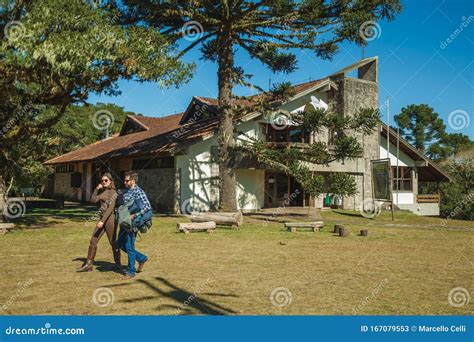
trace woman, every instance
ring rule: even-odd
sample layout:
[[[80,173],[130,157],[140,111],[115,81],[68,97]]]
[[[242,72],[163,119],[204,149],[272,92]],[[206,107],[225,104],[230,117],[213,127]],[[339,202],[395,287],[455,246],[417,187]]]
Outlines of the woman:
[[[91,198],[91,202],[95,203],[99,202],[100,206],[99,212],[100,214],[100,218],[93,232],[89,247],[87,259],[81,267],[76,271],[80,272],[93,271],[93,263],[96,255],[98,242],[105,232],[112,248],[115,264],[121,272],[120,250],[116,244],[116,231],[115,216],[114,212],[117,195],[115,188],[114,182],[110,173],[105,173],[101,178],[101,182],[95,189]]]

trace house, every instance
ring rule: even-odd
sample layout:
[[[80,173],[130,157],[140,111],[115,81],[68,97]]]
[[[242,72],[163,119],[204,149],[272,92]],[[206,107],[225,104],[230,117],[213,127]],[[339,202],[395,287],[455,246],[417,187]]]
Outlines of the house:
[[[122,179],[125,170],[136,170],[139,174],[139,185],[146,190],[155,209],[172,213],[214,210],[218,202],[218,177],[217,144],[218,116],[216,99],[194,96],[185,112],[160,118],[128,115],[119,134],[49,160],[45,164],[55,166],[55,172],[48,187],[48,192],[52,195],[79,201],[88,201],[102,171],[109,171],[118,179]],[[419,191],[421,182],[443,182],[451,180],[447,173],[381,122],[371,135],[360,133],[358,138],[364,148],[363,155],[356,159],[324,165],[310,165],[315,174],[329,175],[334,172],[347,172],[356,178],[358,194],[343,199],[341,204],[344,209],[358,210],[363,202],[372,197],[371,160],[390,158],[393,175],[393,201],[398,208],[410,210],[420,215],[439,215],[439,195],[420,195]],[[293,112],[315,105],[315,101],[345,115],[351,115],[361,107],[379,108],[378,59],[374,57],[361,60],[327,77],[294,86],[294,96],[280,105],[279,111]],[[267,207],[292,206],[309,206],[322,207],[326,205],[325,194],[313,199],[301,189],[294,178],[264,165],[258,165],[248,160],[242,160],[236,169],[238,207],[244,211],[252,211]],[[284,127],[278,127],[273,118],[263,115],[253,100],[249,97],[234,100],[234,105],[247,109],[236,120],[236,143],[246,139],[258,139],[285,146],[289,144],[296,146],[316,141],[330,142],[333,137],[332,132],[306,133],[292,128],[291,124]]]

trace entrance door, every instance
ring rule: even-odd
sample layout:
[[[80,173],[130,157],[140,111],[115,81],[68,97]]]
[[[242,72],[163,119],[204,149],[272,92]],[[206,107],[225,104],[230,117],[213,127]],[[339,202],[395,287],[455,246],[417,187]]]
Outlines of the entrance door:
[[[266,172],[265,177],[265,206],[268,207],[291,206],[304,206],[303,200],[305,196],[302,188],[294,178],[294,177],[278,172]]]

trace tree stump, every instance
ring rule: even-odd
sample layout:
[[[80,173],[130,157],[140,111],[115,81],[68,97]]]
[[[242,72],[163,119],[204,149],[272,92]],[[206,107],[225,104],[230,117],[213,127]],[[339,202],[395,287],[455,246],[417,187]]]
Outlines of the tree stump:
[[[365,237],[368,236],[368,229],[362,229],[364,230],[360,230],[360,235]]]
[[[339,234],[340,227],[341,228],[343,228],[343,225],[336,224],[335,226],[334,224],[334,229],[333,233],[338,234]]]
[[[340,227],[339,230],[339,236],[341,237],[345,237],[349,235],[349,231],[348,229],[344,227]]]

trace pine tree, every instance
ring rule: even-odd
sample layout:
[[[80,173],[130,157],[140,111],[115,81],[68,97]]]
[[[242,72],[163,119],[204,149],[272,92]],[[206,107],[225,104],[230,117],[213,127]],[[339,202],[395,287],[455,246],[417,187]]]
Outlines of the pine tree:
[[[312,0],[295,1],[291,0],[264,0],[250,1],[240,0],[202,1],[194,0],[178,1],[121,0],[108,2],[109,8],[121,11],[124,24],[140,26],[158,30],[172,42],[177,42],[183,38],[183,32],[188,43],[181,48],[180,55],[184,54],[195,47],[200,46],[203,58],[218,63],[218,94],[220,117],[219,142],[220,209],[224,211],[237,211],[235,176],[231,151],[235,145],[234,136],[234,111],[232,107],[232,90],[234,83],[250,84],[242,67],[238,66],[235,59],[236,48],[242,49],[275,72],[289,73],[297,69],[297,59],[291,49],[305,49],[313,51],[318,58],[329,59],[337,53],[338,45],[345,40],[362,45],[367,43],[360,31],[363,24],[385,18],[391,20],[402,8],[400,0],[358,0],[348,1],[334,0],[330,1]]]

